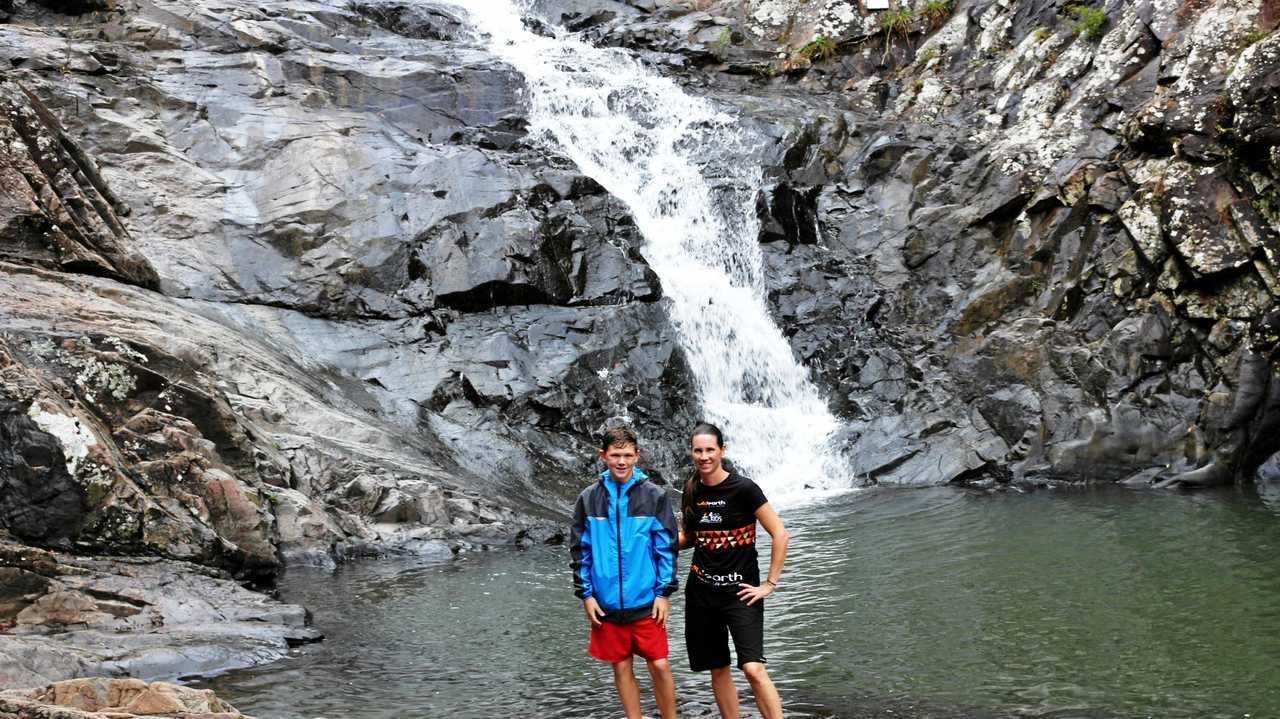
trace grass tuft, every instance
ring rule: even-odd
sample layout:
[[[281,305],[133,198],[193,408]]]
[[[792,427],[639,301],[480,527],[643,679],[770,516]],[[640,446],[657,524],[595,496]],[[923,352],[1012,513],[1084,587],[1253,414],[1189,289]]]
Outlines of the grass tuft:
[[[713,45],[713,50],[716,55],[723,59],[727,53],[728,49],[732,44],[732,31],[728,26],[722,29]]]
[[[832,38],[819,34],[814,37],[798,49],[797,54],[811,61],[821,61],[830,59],[836,56],[839,50],[838,43]]]
[[[1098,40],[1105,34],[1109,19],[1104,10],[1081,4],[1067,5],[1067,10],[1076,17],[1077,21],[1074,27],[1074,31],[1090,40]]]
[[[922,17],[931,30],[935,30],[943,25],[951,16],[954,10],[954,0],[928,0],[921,9],[920,13]]]
[[[903,7],[897,10],[887,12],[882,16],[881,25],[885,35],[884,59],[888,58],[891,47],[892,39],[895,33],[905,41],[908,39],[914,15],[909,7]]]

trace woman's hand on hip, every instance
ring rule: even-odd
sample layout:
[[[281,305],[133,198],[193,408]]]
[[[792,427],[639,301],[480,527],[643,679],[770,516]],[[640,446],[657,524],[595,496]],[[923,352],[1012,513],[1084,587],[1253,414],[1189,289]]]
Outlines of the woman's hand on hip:
[[[761,600],[773,593],[776,588],[771,584],[762,582],[759,586],[742,583],[741,588],[737,595],[739,599],[748,605],[752,605],[756,602]]]

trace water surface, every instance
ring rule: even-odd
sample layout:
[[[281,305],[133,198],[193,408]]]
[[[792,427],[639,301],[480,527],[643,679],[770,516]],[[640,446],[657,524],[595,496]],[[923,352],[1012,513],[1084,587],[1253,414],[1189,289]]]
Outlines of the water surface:
[[[943,718],[1002,717],[1215,719],[1280,716],[1280,505],[1249,490],[1187,495],[1142,493],[1109,489],[991,493],[941,488],[920,490],[867,490],[783,512],[794,541],[779,593],[768,601],[766,649],[790,716]],[[571,592],[565,548],[471,554],[439,565],[386,560],[343,566],[336,574],[291,570],[281,582],[283,599],[311,607],[327,641],[300,649],[289,660],[216,678],[208,684],[241,709],[262,719],[293,717],[618,717],[608,668],[585,656],[586,624]],[[690,716],[709,713],[712,701],[703,676],[689,673],[682,651],[682,597],[673,603],[672,648],[680,700]]]

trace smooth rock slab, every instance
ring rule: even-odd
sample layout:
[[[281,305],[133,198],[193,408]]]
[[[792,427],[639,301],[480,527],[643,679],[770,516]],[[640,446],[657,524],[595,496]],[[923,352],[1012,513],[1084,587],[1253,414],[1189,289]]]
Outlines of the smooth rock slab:
[[[18,614],[18,623],[9,628],[0,620],[0,689],[44,684],[88,675],[131,676],[149,680],[215,673],[285,658],[290,645],[318,640],[322,634],[310,627],[306,610],[253,592],[213,570],[170,560],[134,558],[81,558],[22,547],[0,540],[0,569],[9,568],[42,578],[45,582],[27,582],[33,591],[22,598],[30,604]]]

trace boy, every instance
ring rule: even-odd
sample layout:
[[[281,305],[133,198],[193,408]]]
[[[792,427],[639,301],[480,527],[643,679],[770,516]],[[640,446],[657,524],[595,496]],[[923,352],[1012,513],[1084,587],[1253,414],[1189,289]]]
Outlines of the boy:
[[[669,598],[679,586],[676,577],[677,532],[674,514],[664,489],[649,482],[645,472],[635,467],[639,454],[637,435],[627,427],[608,428],[602,439],[600,458],[608,466],[599,479],[582,492],[575,503],[570,549],[576,595],[582,600],[591,628],[588,654],[612,665],[615,685],[627,719],[641,719],[640,696],[632,664],[633,653],[645,658],[654,686],[655,697],[663,719],[676,718],[676,706],[665,625],[669,609]]]

